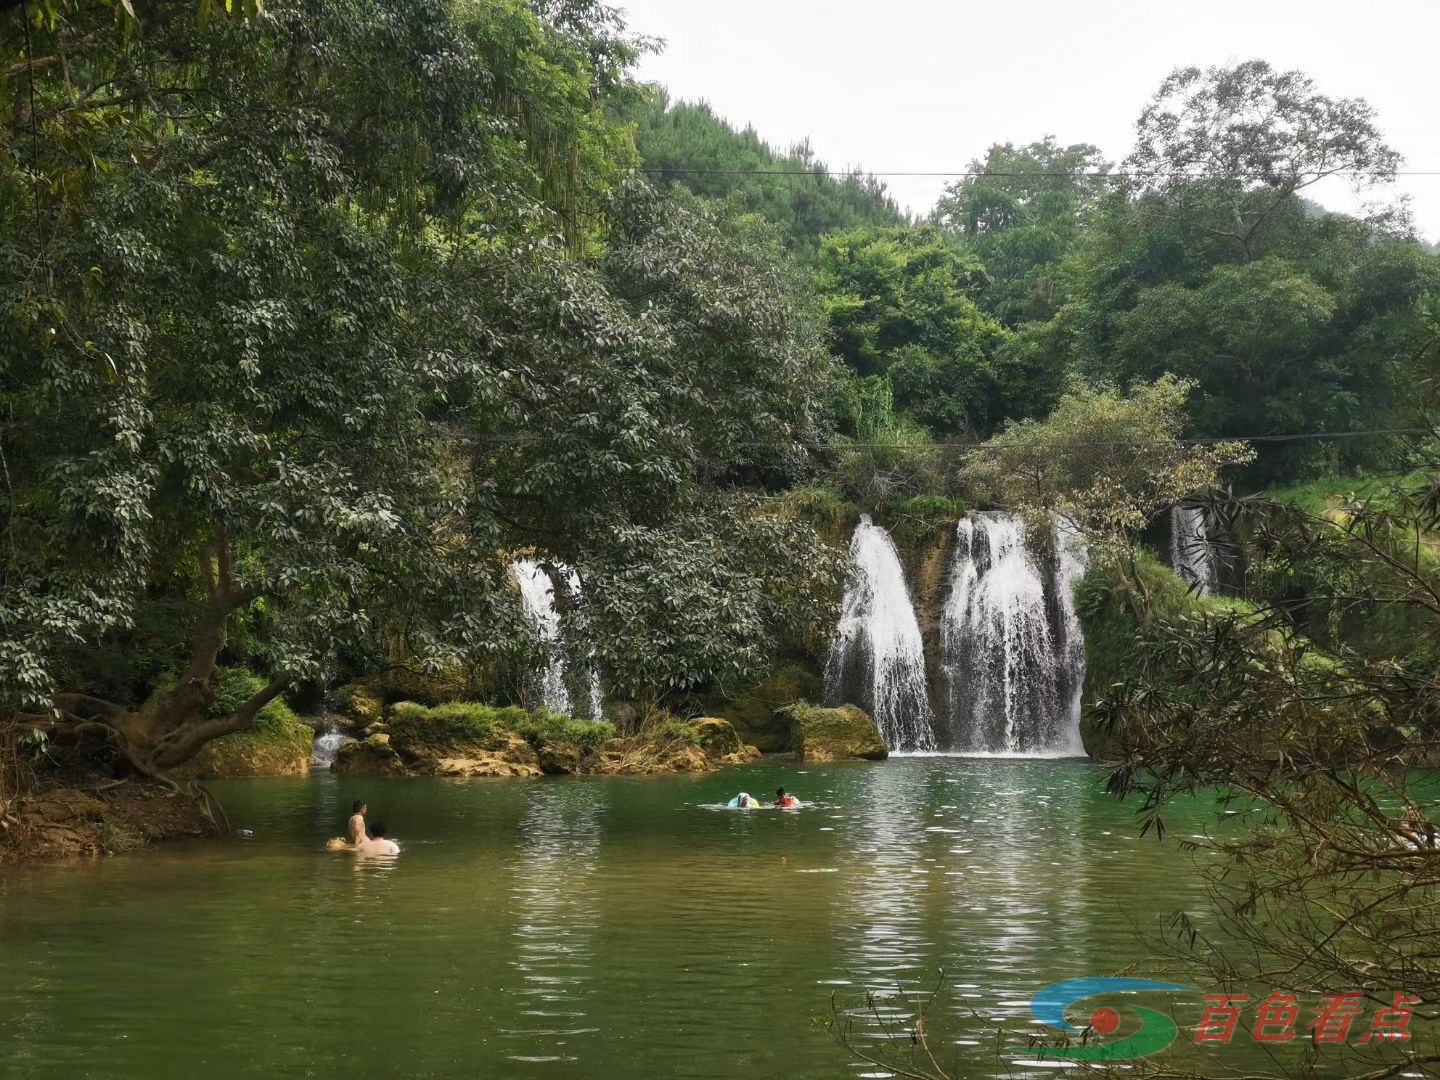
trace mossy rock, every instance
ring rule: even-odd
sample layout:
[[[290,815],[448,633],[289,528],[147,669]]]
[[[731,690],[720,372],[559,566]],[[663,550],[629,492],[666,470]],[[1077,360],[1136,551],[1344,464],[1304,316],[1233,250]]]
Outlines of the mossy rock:
[[[432,775],[451,777],[539,777],[542,773],[539,755],[522,736],[509,732],[498,746],[453,749],[436,757],[413,757],[410,762],[416,771]]]
[[[384,700],[383,691],[376,679],[366,679],[347,684],[337,689],[333,695],[341,714],[350,718],[362,726],[381,721],[383,714]]]
[[[707,711],[730,722],[741,740],[765,752],[780,752],[791,750],[792,723],[782,710],[798,702],[816,700],[822,695],[823,687],[819,674],[797,663],[782,665],[753,687],[729,700],[710,700]]]
[[[712,757],[724,757],[731,754],[740,753],[744,745],[734,727],[728,720],[717,717],[700,717],[688,722],[695,734],[694,743]]]
[[[798,757],[801,761],[818,762],[856,759],[882,760],[888,757],[888,749],[871,717],[857,706],[849,705],[836,708],[824,708],[801,702],[784,710],[792,725],[792,742]]]
[[[547,743],[534,752],[540,771],[547,775],[576,775],[582,771],[584,756],[580,748],[572,743]]]
[[[378,679],[385,701],[407,700],[431,707],[461,701],[471,696],[470,671],[457,665],[433,673],[401,667],[388,669]]]
[[[197,755],[173,772],[179,778],[199,778],[306,775],[315,736],[313,728],[298,717],[282,698],[277,697],[268,702],[259,712],[251,729],[225,736],[205,744]],[[227,716],[265,688],[266,679],[244,668],[217,668],[211,682],[214,698],[210,711],[211,716]]]
[[[340,747],[332,767],[334,771],[350,775],[373,776],[409,775],[410,771],[391,743],[390,735],[378,734]]]
[[[314,740],[314,730],[293,714],[275,719],[263,720],[252,730],[225,736],[206,744],[195,758],[177,770],[177,775],[203,778],[305,775],[308,771]]]

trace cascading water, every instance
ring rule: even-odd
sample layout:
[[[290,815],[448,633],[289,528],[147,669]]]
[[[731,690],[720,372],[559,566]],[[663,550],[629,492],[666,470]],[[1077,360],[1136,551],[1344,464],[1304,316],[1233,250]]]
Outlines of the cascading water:
[[[312,752],[310,762],[310,767],[320,769],[329,768],[335,761],[340,747],[355,740],[350,736],[340,733],[333,728],[317,734],[312,745]]]
[[[863,516],[850,544],[851,567],[844,591],[841,616],[826,666],[825,686],[827,703],[835,705],[851,701],[868,710],[890,749],[900,751],[934,750],[935,744],[921,633],[894,543],[887,531],[873,525],[869,516]]]
[[[554,586],[549,574],[534,559],[519,559],[511,567],[519,586],[524,612],[542,642],[551,648],[551,653],[539,681],[541,701],[546,710],[559,713],[569,713],[571,705],[570,695],[565,683],[565,661],[559,647],[560,641],[559,615],[554,604]]]
[[[1215,548],[1210,539],[1205,508],[1199,505],[1178,503],[1172,506],[1170,524],[1170,552],[1172,568],[1190,585],[1196,587],[1203,593],[1215,591],[1218,579],[1218,570]]]
[[[1019,518],[1004,514],[975,514],[958,523],[950,586],[940,625],[941,739],[948,748],[963,752],[1055,756],[1083,753],[1078,733],[1079,698],[1084,666],[1083,636],[1073,605],[1072,587],[1085,570],[1086,556],[1080,537],[1067,522],[1054,529],[1054,557],[1043,564],[1028,550],[1025,526]]]
[[[550,647],[551,653],[539,680],[541,703],[547,711],[566,714],[575,712],[570,689],[567,683],[567,664],[562,645],[560,615],[555,605],[554,584],[549,573],[535,559],[517,559],[512,565],[512,570],[520,589],[523,610],[541,641]],[[603,715],[603,697],[598,673],[592,666],[586,673],[585,700],[581,711],[596,719]],[[573,597],[578,600],[582,596],[580,578],[573,569],[557,564]]]

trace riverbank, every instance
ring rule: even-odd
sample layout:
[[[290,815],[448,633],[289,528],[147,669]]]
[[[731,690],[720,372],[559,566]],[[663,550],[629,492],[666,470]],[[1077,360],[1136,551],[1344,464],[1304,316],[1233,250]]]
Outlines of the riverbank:
[[[72,777],[43,784],[38,790],[0,800],[0,864],[28,861],[48,861],[129,853],[162,841],[214,835],[218,830],[204,793],[196,786],[173,788],[152,780]]]
[[[353,729],[359,737],[339,747],[332,765],[322,768],[344,777],[415,779],[427,777],[468,778],[700,775],[760,761],[762,752],[741,739],[730,722],[720,717],[655,717],[630,737],[616,737],[612,724],[465,701],[429,707],[402,701],[384,710],[383,718]],[[0,804],[0,862],[43,861],[128,853],[167,840],[213,835],[219,831],[201,780],[303,776],[310,772],[313,726],[288,714],[284,721],[220,739],[176,773],[185,780],[174,785],[136,778],[118,780],[79,768],[35,774],[31,790]],[[872,720],[859,708],[824,709],[800,703],[785,711],[792,729],[792,753],[775,756],[798,762],[883,759],[888,754]]]

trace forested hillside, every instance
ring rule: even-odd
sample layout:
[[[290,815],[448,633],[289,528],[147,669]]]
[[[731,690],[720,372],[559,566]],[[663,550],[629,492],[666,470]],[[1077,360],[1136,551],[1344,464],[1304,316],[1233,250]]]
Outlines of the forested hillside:
[[[345,8],[304,0],[240,12],[227,5],[63,0],[11,15],[0,76],[7,103],[0,131],[0,361],[5,502],[0,510],[0,700],[7,746],[107,741],[142,773],[166,772],[218,736],[248,729],[276,696],[388,668],[484,670],[489,693],[524,695],[525,673],[547,647],[522,616],[508,562],[519,551],[585,568],[584,649],[617,691],[645,695],[759,671],[777,640],[820,630],[810,591],[832,585],[838,561],[808,526],[770,512],[757,496],[807,475],[808,447],[825,438],[830,371],[819,325],[770,233],[732,207],[657,189],[636,175],[630,128],[616,119],[642,95],[628,73],[638,48],[608,8],[585,4],[367,2]],[[231,665],[261,674],[254,692],[235,701],[217,690]]]
[[[1181,71],[1163,85],[1139,118],[1135,150],[1122,162],[1108,162],[1093,145],[1062,146],[1052,139],[994,146],[947,189],[928,223],[844,223],[820,238],[815,283],[835,351],[849,372],[837,409],[841,431],[863,441],[984,440],[1009,421],[1045,415],[1073,379],[1130,384],[1169,372],[1197,382],[1189,409],[1195,437],[1267,436],[1243,481],[1252,486],[1353,469],[1396,466],[1395,439],[1347,433],[1419,426],[1414,390],[1428,375],[1436,343],[1440,259],[1411,233],[1402,209],[1384,199],[1398,162],[1363,102],[1331,99],[1302,76],[1256,62],[1217,72]],[[714,147],[722,142],[708,111],[677,104],[663,145],[638,139],[642,159],[696,190],[726,183]],[[1366,219],[1326,213],[1304,197],[1315,181],[1337,173],[1370,190],[1379,208]],[[748,203],[789,230],[796,227],[786,199],[791,175],[750,177]],[[1344,438],[1279,441],[1293,437],[1342,433]],[[1223,110],[1246,122],[1214,123]]]
[[[782,152],[775,150],[750,127],[737,131],[704,103],[671,102],[662,88],[658,88],[632,111],[636,145],[649,175],[664,182],[678,182],[701,196],[729,201],[782,227],[788,246],[804,260],[812,260],[824,234],[865,226],[900,224],[904,218],[880,181],[855,169],[838,176],[816,157],[807,140]]]

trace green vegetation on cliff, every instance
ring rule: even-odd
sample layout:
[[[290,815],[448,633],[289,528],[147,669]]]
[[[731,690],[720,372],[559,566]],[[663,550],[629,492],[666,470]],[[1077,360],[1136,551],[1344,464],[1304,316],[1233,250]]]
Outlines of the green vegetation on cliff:
[[[282,698],[270,700],[258,713],[253,727],[220,738],[206,744],[194,758],[182,767],[182,774],[203,777],[302,775],[308,770],[314,738],[314,730],[299,718]],[[209,710],[211,717],[226,716],[264,688],[264,678],[243,669],[223,668],[217,671],[215,683],[216,698]]]

